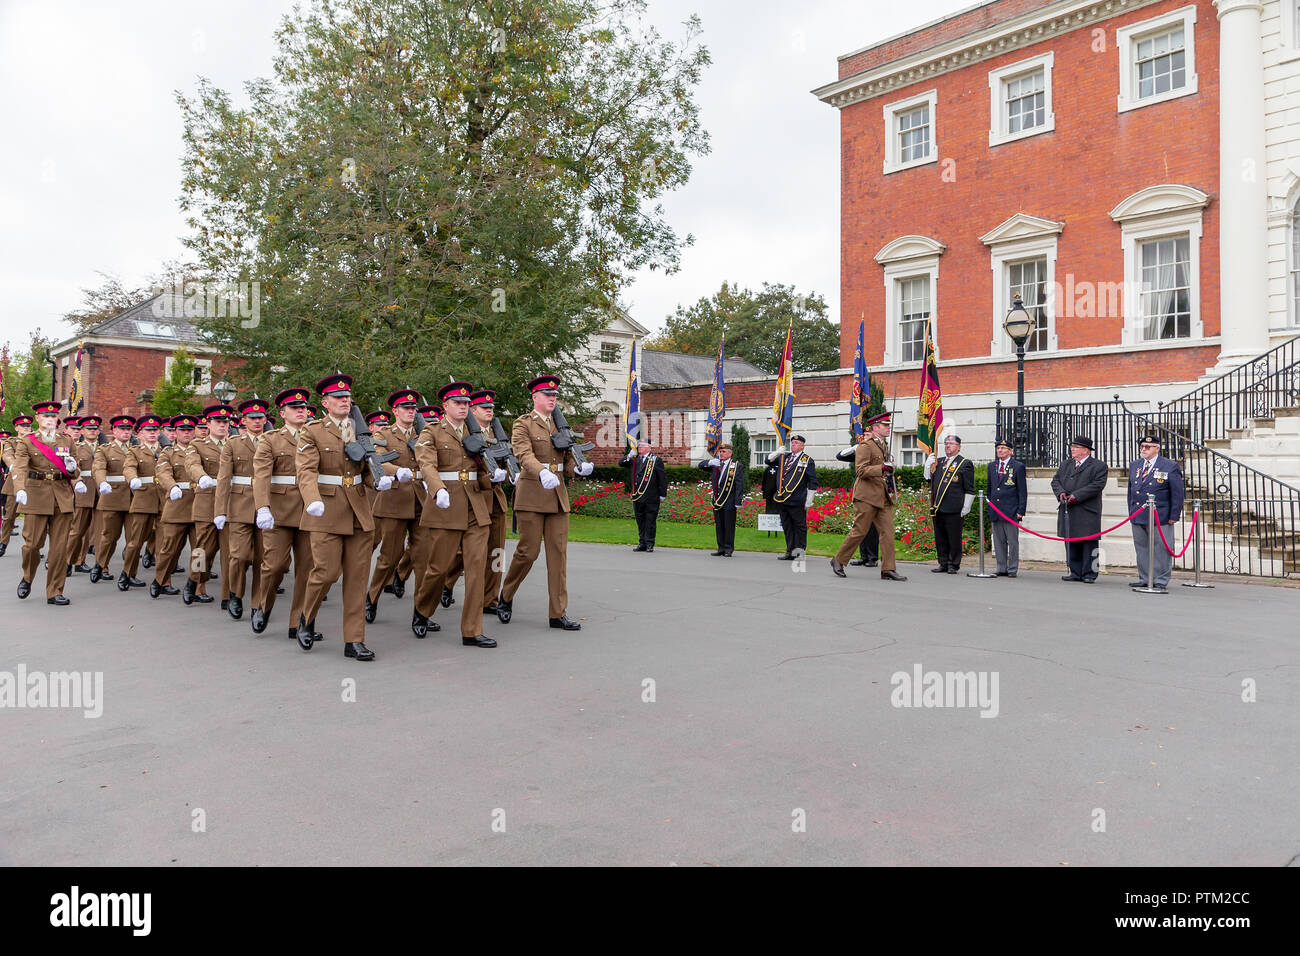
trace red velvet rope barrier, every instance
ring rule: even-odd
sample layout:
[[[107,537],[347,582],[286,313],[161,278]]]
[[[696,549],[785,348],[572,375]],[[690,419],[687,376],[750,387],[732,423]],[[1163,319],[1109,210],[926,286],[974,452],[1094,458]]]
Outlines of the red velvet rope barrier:
[[[1162,525],[1157,521],[1157,526],[1162,543],[1168,552],[1175,558],[1180,558],[1185,555],[1192,541],[1198,515],[1194,511],[1191,526],[1187,539],[1181,551],[1175,553],[1169,545],[1164,535]]]
[[[994,504],[986,498],[987,504],[1000,516],[1022,530],[1030,534],[1044,539],[1067,542],[1073,542],[1097,539],[1125,525],[1144,510],[1146,506],[1139,508],[1121,522],[1096,534],[1082,537],[1063,538],[1039,533],[1020,524],[1004,513]]]

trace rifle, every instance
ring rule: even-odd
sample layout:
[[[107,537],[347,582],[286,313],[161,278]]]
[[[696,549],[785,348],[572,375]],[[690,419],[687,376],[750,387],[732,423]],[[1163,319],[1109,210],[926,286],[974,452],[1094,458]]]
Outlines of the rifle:
[[[894,386],[894,392],[890,417],[891,432],[888,461],[893,464],[893,449],[894,439],[892,427],[895,419],[897,396],[897,380],[895,377]],[[890,502],[896,502],[898,494],[895,472],[891,469],[886,480],[887,496]]]
[[[414,434],[408,441],[408,447],[414,455],[416,442],[424,429],[429,424],[422,413],[417,410],[414,419]],[[425,404],[422,394],[420,397],[421,404]]]
[[[350,414],[356,436],[355,440],[346,444],[344,450],[349,460],[360,463],[364,462],[369,469],[376,484],[385,474],[381,467],[383,463],[390,462],[399,457],[399,452],[388,452],[382,455],[377,452],[371,432],[358,406],[354,402],[351,406]]]
[[[594,443],[588,442],[581,445],[577,444],[565,417],[557,405],[552,414],[557,430],[556,434],[551,438],[554,447],[562,451],[568,450],[572,452],[577,466],[587,463],[584,453],[594,449]]]
[[[493,454],[497,456],[498,460],[503,461],[506,469],[512,481],[516,480],[520,470],[519,464],[513,453],[511,445],[500,420],[494,416],[492,423],[493,442],[490,448]]]

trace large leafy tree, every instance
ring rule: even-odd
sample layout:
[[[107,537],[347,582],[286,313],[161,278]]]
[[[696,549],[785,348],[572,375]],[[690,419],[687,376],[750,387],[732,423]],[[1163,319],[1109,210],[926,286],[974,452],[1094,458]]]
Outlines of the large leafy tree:
[[[765,283],[759,293],[724,282],[718,292],[687,307],[681,306],[669,317],[659,335],[646,343],[646,347],[702,355],[716,355],[720,340],[725,335],[727,356],[742,358],[769,372],[776,373],[788,330],[793,320],[793,347],[794,365],[797,372],[838,369],[840,361],[839,329],[829,321],[826,303],[820,294],[800,294],[793,286]]]
[[[96,272],[102,281],[96,287],[82,287],[82,303],[61,318],[73,325],[78,333],[82,333],[150,297],[160,289],[171,289],[197,278],[197,266],[172,260],[164,263],[159,272],[150,277],[145,283],[137,285],[126,284],[116,273]]]
[[[3,373],[4,405],[0,426],[9,431],[13,418],[21,414],[30,414],[34,402],[51,400],[51,369],[44,359],[52,342],[37,330],[32,333],[26,350],[13,351],[7,342],[0,352],[0,369]]]
[[[182,206],[194,231],[187,244],[211,280],[259,282],[259,314],[204,318],[203,331],[223,353],[245,360],[232,374],[238,383],[268,394],[290,382],[309,383],[339,367],[356,375],[356,396],[369,406],[399,384],[420,388],[428,398],[452,376],[496,388],[507,411],[527,406],[522,381],[547,370],[566,377],[565,398],[580,407],[595,394],[596,381],[573,352],[606,322],[619,292],[638,268],[676,270],[682,244],[655,200],[689,178],[691,155],[708,151],[693,94],[709,55],[694,43],[699,22],[692,17],[680,45],[639,23],[644,0],[319,0],[281,23],[273,79],[247,83],[248,108],[236,108],[228,94],[202,81],[195,97],[178,96],[186,124]]]

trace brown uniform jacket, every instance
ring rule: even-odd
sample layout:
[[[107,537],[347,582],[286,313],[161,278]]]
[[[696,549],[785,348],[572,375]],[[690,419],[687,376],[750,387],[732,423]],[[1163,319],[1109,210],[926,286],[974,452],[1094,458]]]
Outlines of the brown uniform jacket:
[[[552,445],[551,437],[557,432],[550,416],[541,417],[534,411],[516,418],[512,431],[512,450],[521,468],[515,491],[515,510],[546,513],[568,512],[570,508],[566,479],[573,478],[576,463],[570,451],[561,452]],[[547,468],[562,478],[559,487],[549,490],[542,487],[539,475]]]
[[[303,501],[297,485],[297,460],[298,440],[303,432],[291,433],[287,426],[271,432],[260,440],[253,461],[253,481],[252,488],[255,511],[264,507],[269,509],[277,527],[299,527],[303,516]],[[291,483],[284,481],[285,478],[293,478]],[[273,482],[272,476],[282,479]]]
[[[127,480],[128,488],[132,479],[139,479],[143,485],[132,493],[130,513],[155,515],[161,513],[161,506],[156,476],[157,462],[165,450],[159,445],[155,445],[152,449],[145,445],[131,446],[131,453],[124,465],[123,473]]]
[[[853,501],[867,504],[877,508],[888,507],[891,503],[886,492],[886,479],[882,467],[888,454],[888,446],[872,435],[859,443],[855,455],[855,472],[856,478],[853,490]]]
[[[395,480],[389,491],[375,493],[372,498],[374,516],[413,520],[416,516],[416,488],[420,486],[418,477],[411,482],[400,483]],[[407,442],[414,437],[414,428],[403,431],[394,425],[379,428],[374,434],[375,439],[387,441],[387,447],[379,450],[389,452],[398,451],[400,457],[382,467],[388,475],[395,475],[398,468],[405,467],[416,473],[420,467]]]
[[[78,473],[71,483],[75,487],[78,479],[86,486],[86,491],[81,493],[74,492],[74,503],[76,508],[94,508],[97,498],[96,484],[93,480],[93,463],[96,446],[83,440],[73,443],[71,454],[78,460]]]
[[[0,488],[0,494],[8,495],[12,493],[13,487],[12,476],[13,454],[19,439],[15,437],[0,442],[0,457],[6,468],[3,484]]]
[[[97,510],[129,512],[131,505],[131,493],[124,476],[124,470],[127,459],[131,457],[131,447],[122,448],[116,441],[98,446],[95,452],[92,468],[92,479],[96,487],[107,481],[112,490],[106,495],[98,495]]]
[[[226,515],[229,522],[254,524],[256,510],[252,485],[256,447],[266,438],[255,439],[250,435],[242,434],[238,437],[226,440],[220,457],[215,494],[215,514]],[[233,481],[236,477],[247,479],[247,483]]]
[[[37,431],[21,439],[16,439],[13,456],[12,472],[14,492],[27,491],[27,504],[21,508],[25,513],[35,515],[50,515],[74,511],[74,495],[71,487],[75,480],[64,480],[61,473],[31,441],[41,439]],[[53,442],[48,444],[57,454],[70,455],[69,438],[64,435],[57,435]],[[32,478],[33,473],[44,476],[61,475],[57,480],[46,477]]]
[[[162,508],[162,522],[174,524],[191,524],[194,497],[193,486],[189,479],[188,459],[192,452],[188,446],[182,446],[177,442],[162,451],[156,463],[155,475]],[[182,497],[176,500],[170,498],[171,489],[178,484],[182,490]]]
[[[447,419],[424,428],[416,445],[416,456],[423,482],[427,485],[428,497],[421,514],[421,525],[430,528],[468,530],[472,525],[490,525],[490,477],[479,462],[465,452],[461,438]],[[435,500],[438,490],[447,490],[451,505],[445,509],[436,507]],[[439,473],[456,474],[454,478],[443,478]],[[474,480],[468,477],[470,473],[476,473]]]
[[[191,444],[192,453],[186,458],[188,472],[194,494],[193,519],[196,524],[210,522],[215,515],[215,487],[203,491],[198,488],[199,477],[206,475],[214,480],[218,477],[222,446],[230,441],[228,437],[219,444],[216,439],[209,437],[200,439],[196,438]]]
[[[298,485],[305,506],[319,500],[326,507],[323,515],[315,518],[304,511],[299,527],[303,530],[350,536],[354,531],[354,525],[364,531],[374,531],[374,523],[370,505],[364,489],[372,484],[368,468],[362,463],[355,463],[346,457],[341,432],[329,416],[305,425],[298,433],[298,448],[296,462]],[[324,483],[317,481],[320,476],[342,477],[342,484]]]

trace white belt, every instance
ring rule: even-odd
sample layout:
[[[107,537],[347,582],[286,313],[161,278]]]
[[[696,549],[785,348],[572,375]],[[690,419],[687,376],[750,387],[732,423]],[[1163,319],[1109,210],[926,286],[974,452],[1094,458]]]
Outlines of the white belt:
[[[362,483],[362,476],[317,475],[317,480],[319,484],[349,487]]]
[[[191,486],[190,482],[186,481],[180,482],[174,482],[175,486],[180,488],[183,490],[190,490]]]
[[[413,476],[415,480],[422,480],[422,473],[419,469],[413,472]]]
[[[269,483],[277,485],[296,485],[297,481],[296,476],[290,475],[272,475]]]
[[[109,483],[122,483],[126,481],[125,476],[119,475],[117,476],[106,476],[105,481]]]
[[[151,476],[142,476],[137,479],[142,485],[146,485],[154,483],[155,478]]]
[[[444,481],[463,480],[468,480],[472,481],[477,480],[478,475],[476,471],[460,472],[442,472],[441,470],[438,474],[439,478]]]
[[[80,477],[89,477],[93,474],[91,470],[82,470],[78,472]]]
[[[251,485],[252,479],[251,477],[243,476],[232,476],[231,480],[233,484],[244,485]]]

